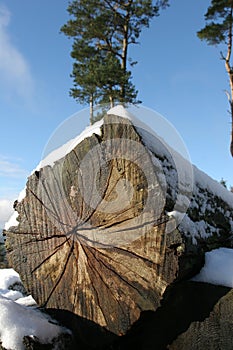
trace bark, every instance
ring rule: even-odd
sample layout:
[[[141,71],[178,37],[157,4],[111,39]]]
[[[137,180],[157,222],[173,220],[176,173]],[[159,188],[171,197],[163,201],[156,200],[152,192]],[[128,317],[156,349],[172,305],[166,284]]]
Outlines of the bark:
[[[139,317],[143,310],[155,310],[159,307],[164,291],[175,281],[192,276],[202,266],[204,251],[231,244],[231,234],[232,208],[224,201],[202,188],[195,195],[196,204],[190,209],[189,216],[193,221],[193,228],[201,221],[206,220],[206,228],[210,223],[210,229],[216,228],[217,234],[207,238],[200,236],[197,244],[192,243],[192,239],[177,229],[175,219],[166,214],[172,207],[177,194],[173,185],[176,181],[176,166],[167,152],[163,162],[160,154],[156,159],[163,165],[157,168],[150,155],[155,151],[155,147],[150,150],[144,146],[141,136],[128,119],[107,115],[104,119],[101,136],[94,134],[84,140],[63,158],[57,161],[53,167],[47,166],[32,174],[28,179],[25,198],[16,204],[19,224],[5,232],[7,239],[6,244],[9,264],[18,271],[28,292],[33,295],[39,305],[54,309],[65,310],[101,326],[118,335],[124,334]],[[168,189],[166,193],[159,180],[165,173]],[[197,213],[197,205],[207,208],[205,213]],[[181,198],[188,191],[185,187]],[[156,138],[154,146],[159,142]],[[165,154],[165,148],[161,154]]]
[[[109,98],[110,104],[110,108],[113,108],[114,106],[114,99],[112,95],[110,93]]]
[[[225,59],[225,64],[226,70],[228,74],[230,86],[231,96],[229,103],[230,102],[231,123],[231,138],[230,151],[233,158],[233,68],[230,62],[231,58],[232,50],[232,23],[233,9],[233,5],[232,5],[230,14],[231,22],[229,26],[228,37],[227,45],[228,45],[227,55]]]
[[[94,121],[94,100],[93,95],[90,95],[90,104],[89,102],[90,108],[90,125],[92,125]]]
[[[233,158],[233,102],[231,102],[231,138],[230,151]],[[233,95],[232,96],[233,98]]]
[[[127,65],[128,49],[129,41],[128,43],[129,32],[129,28],[130,14],[132,2],[132,0],[131,0],[128,2],[127,9],[127,13],[125,17],[124,32],[124,34],[122,46],[121,63],[121,67],[126,74],[127,69]],[[120,102],[124,102],[125,96],[125,87],[126,86],[122,85],[121,90],[121,95],[122,101]]]

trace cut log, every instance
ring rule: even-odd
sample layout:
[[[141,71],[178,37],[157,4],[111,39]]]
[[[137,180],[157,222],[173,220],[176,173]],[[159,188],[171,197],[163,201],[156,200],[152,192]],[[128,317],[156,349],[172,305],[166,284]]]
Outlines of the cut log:
[[[223,191],[225,195],[221,197],[205,185],[206,178],[200,183],[201,176],[196,176],[194,190],[191,197],[190,179],[182,183],[173,152],[156,137],[152,138],[144,129],[135,127],[130,120],[113,115],[106,115],[101,129],[101,135],[92,134],[77,145],[64,157],[56,161],[53,166],[48,165],[33,173],[28,179],[25,198],[17,203],[18,226],[14,226],[5,231],[7,238],[8,262],[20,274],[25,286],[39,304],[48,308],[66,310],[91,321],[118,335],[124,334],[139,317],[142,310],[156,310],[167,286],[180,279],[191,276],[201,267],[205,251],[220,246],[232,246],[233,195]],[[179,156],[180,163],[184,165],[182,169],[184,177],[190,164]],[[187,202],[191,198],[191,205],[186,215]],[[184,219],[178,228],[180,215]]]

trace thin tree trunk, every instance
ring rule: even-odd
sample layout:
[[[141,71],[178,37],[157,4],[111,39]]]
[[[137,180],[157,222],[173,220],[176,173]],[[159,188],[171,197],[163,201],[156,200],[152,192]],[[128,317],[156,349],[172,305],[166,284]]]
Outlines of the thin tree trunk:
[[[122,68],[125,73],[127,69],[127,64],[128,46],[128,42],[129,26],[130,14],[132,2],[132,0],[130,0],[128,3],[128,10],[124,27],[124,36],[122,46],[122,51],[121,68]],[[125,96],[125,87],[124,82],[121,87],[121,102],[124,102]]]
[[[114,106],[114,100],[112,95],[109,95],[110,107],[111,108],[115,107]]]
[[[128,47],[127,38],[125,37],[123,41],[122,57],[122,61],[121,68],[122,68],[124,72],[126,72],[127,66],[127,51]],[[125,96],[125,85],[126,84],[122,83],[121,90],[121,102],[124,102]],[[125,28],[126,30],[126,25]]]
[[[92,125],[94,121],[93,110],[94,103],[93,99],[93,95],[91,93],[90,98],[90,125]]]
[[[231,100],[231,138],[230,151],[233,158],[233,103]]]
[[[230,15],[231,21],[230,26],[229,24],[228,41],[228,48],[227,55],[225,59],[225,64],[226,70],[228,74],[229,78],[230,88],[231,93],[230,94],[230,102],[231,122],[231,138],[230,151],[233,158],[233,69],[230,63],[231,56],[232,50],[232,26],[233,6],[233,2],[232,2]]]

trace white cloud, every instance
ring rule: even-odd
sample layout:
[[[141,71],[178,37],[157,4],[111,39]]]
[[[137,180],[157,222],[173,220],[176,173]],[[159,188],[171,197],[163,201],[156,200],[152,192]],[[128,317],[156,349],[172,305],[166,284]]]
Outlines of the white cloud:
[[[8,9],[4,6],[0,4],[0,71],[2,83],[4,83],[4,87],[9,89],[14,92],[15,92],[20,96],[26,98],[30,97],[33,89],[33,80],[30,71],[30,67],[22,53],[14,45],[8,32],[8,28],[10,21],[11,15]]]
[[[5,221],[6,223],[14,211],[13,206],[14,201],[18,198],[18,194],[25,184],[26,179],[29,174],[29,172],[22,167],[21,164],[22,161],[19,159],[11,158],[1,155],[0,156],[0,229],[4,227]]]
[[[6,199],[0,199],[0,228],[3,228],[5,223],[6,222],[7,222],[10,217],[13,213],[14,211],[13,206],[14,200]]]
[[[21,166],[17,160],[12,161],[12,160],[8,158],[1,155],[0,156],[0,177],[15,178],[26,178],[27,174],[28,176],[28,171],[27,171],[21,167]]]

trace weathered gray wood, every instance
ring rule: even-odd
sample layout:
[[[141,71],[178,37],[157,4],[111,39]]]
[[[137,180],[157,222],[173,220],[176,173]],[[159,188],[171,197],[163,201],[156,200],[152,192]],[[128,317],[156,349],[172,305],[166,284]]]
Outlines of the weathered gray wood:
[[[64,158],[56,162],[53,167],[47,166],[30,176],[27,183],[26,196],[17,206],[19,225],[11,228],[6,232],[7,238],[8,261],[20,274],[25,286],[39,304],[49,308],[55,308],[67,310],[96,323],[116,334],[124,334],[139,317],[142,310],[156,310],[167,286],[177,279],[187,277],[198,269],[203,261],[204,251],[210,249],[213,241],[216,246],[216,240],[203,239],[199,245],[195,245],[176,228],[175,219],[167,217],[167,211],[172,210],[172,192],[165,193],[157,175],[157,169],[151,158],[151,153],[143,144],[141,137],[129,120],[108,115],[102,128],[102,136],[93,135],[80,143]],[[223,229],[223,245],[231,244],[229,240],[230,233]],[[174,164],[169,163],[165,173],[174,169]],[[93,183],[93,174],[96,175],[97,182]],[[151,175],[153,182],[148,184]]]

